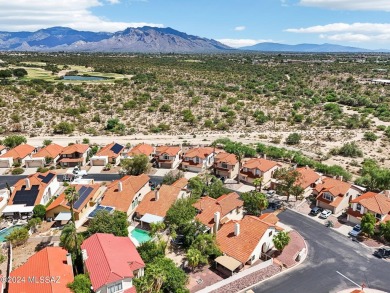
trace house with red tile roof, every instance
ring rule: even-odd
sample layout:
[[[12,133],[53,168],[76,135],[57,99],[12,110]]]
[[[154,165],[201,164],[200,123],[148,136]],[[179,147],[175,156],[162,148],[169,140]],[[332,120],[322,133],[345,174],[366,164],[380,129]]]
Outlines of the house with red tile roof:
[[[7,148],[5,146],[1,145],[0,146],[0,156],[6,153],[7,152]]]
[[[12,149],[0,156],[0,168],[8,168],[12,167],[13,164],[19,164],[22,166],[26,165],[25,164],[26,159],[30,158],[36,151],[36,147],[26,144],[21,144]]]
[[[127,158],[131,158],[136,155],[140,155],[143,154],[147,156],[150,160],[152,160],[155,153],[155,148],[151,145],[143,143],[135,146],[127,153],[122,157]]]
[[[121,155],[124,149],[124,146],[114,142],[113,142],[109,144],[100,149],[90,160],[90,165],[93,166],[105,166],[108,164],[114,165],[114,166],[119,164],[120,162]]]
[[[174,204],[176,200],[183,198],[189,197],[189,191],[187,188],[188,180],[185,178],[180,178],[175,182],[171,185],[162,185],[161,187],[147,193],[141,202],[136,209],[135,216],[140,219],[142,225],[146,224],[150,224],[150,222],[142,220],[143,216],[148,215],[152,215],[155,219],[159,218],[163,221],[169,208]]]
[[[347,208],[348,208],[350,202],[360,195],[364,190],[364,188],[352,184],[341,180],[327,177],[322,179],[322,183],[319,184],[314,188],[313,193],[316,197],[317,206],[332,211],[333,214],[338,214]]]
[[[51,144],[42,148],[32,155],[31,158],[26,159],[25,163],[27,168],[34,168],[43,167],[48,164],[52,163],[56,165],[62,151],[63,151],[64,147],[54,143]]]
[[[74,278],[71,255],[64,249],[60,247],[46,247],[33,255],[23,264],[17,268],[10,272],[10,279],[20,280],[20,282],[9,282],[8,293],[31,293],[35,292],[56,293],[69,293],[73,292],[67,287],[67,284],[73,282]]]
[[[144,198],[147,193],[151,191],[149,183],[150,177],[144,174],[137,176],[130,176],[128,175],[118,180],[113,181],[112,183],[107,186],[107,190],[104,192],[102,200],[100,203],[103,206],[107,206],[115,208],[117,210],[127,213],[128,216],[132,216],[139,204]]]
[[[181,159],[182,150],[181,146],[159,146],[156,148],[155,157],[158,168],[165,168],[172,169],[176,168],[180,165]]]
[[[262,178],[262,186],[266,187],[270,184],[273,177],[274,172],[282,166],[277,162],[265,159],[266,158],[254,158],[245,162],[243,165],[239,175],[241,180],[246,183],[253,184],[253,181],[257,178]]]
[[[37,173],[30,175],[23,179],[20,179],[12,188],[12,192],[8,201],[8,206],[3,210],[3,214],[10,214],[27,213],[26,208],[30,208],[31,212],[34,206],[39,204],[46,205],[49,200],[53,197],[60,187],[60,183],[58,182],[56,174],[53,172],[48,172],[44,173]]]
[[[217,268],[225,273],[231,275],[243,268],[245,264],[252,264],[261,258],[262,253],[265,253],[273,247],[273,238],[278,232],[275,225],[265,221],[258,217],[246,215],[243,219],[239,220],[231,221],[223,225],[217,233],[216,237],[217,245],[223,253],[225,257],[220,259],[216,258]],[[226,258],[229,264],[237,264],[234,266],[229,265],[227,269],[224,265],[226,261]],[[229,261],[228,258],[234,259]]]
[[[384,222],[390,221],[390,191],[387,190],[382,193],[367,192],[359,196],[350,202],[350,207],[347,211],[347,220],[351,222],[359,225],[364,214],[369,213],[373,214],[379,223]]]
[[[214,167],[216,171],[216,175],[222,177],[220,178],[229,179],[233,179],[237,177],[239,172],[239,163],[235,155],[225,152],[221,152],[217,154],[216,154],[215,158]]]
[[[321,183],[321,175],[314,170],[308,167],[308,166],[304,166],[306,167],[296,168],[296,171],[301,174],[297,181],[296,184],[303,188],[304,190],[303,196],[306,197],[311,195],[313,191],[317,184]]]
[[[193,172],[201,172],[209,168],[213,165],[214,161],[215,151],[213,147],[198,147],[187,150],[187,152],[183,154],[183,159],[181,163],[182,170]]]
[[[234,192],[227,194],[223,195],[217,199],[212,198],[208,196],[200,198],[193,206],[197,209],[198,212],[195,219],[199,221],[203,224],[208,228],[210,233],[217,233],[221,226],[226,223],[232,220],[238,220],[242,219],[243,215],[243,206],[244,202],[240,198],[238,194]]]
[[[133,279],[144,276],[145,264],[137,251],[135,246],[129,237],[120,237],[110,234],[96,233],[85,240],[81,245],[85,270],[89,275],[92,285],[93,292],[117,292],[136,293],[136,289],[133,284]]]
[[[62,167],[69,167],[82,166],[86,164],[86,160],[90,149],[89,145],[85,144],[71,144],[63,149],[62,153],[61,151],[59,162]]]
[[[79,220],[84,217],[89,207],[94,206],[101,197],[103,193],[103,189],[100,184],[94,183],[96,184],[84,185],[79,184],[74,186],[79,196],[78,200],[74,204],[74,208],[73,208],[75,220]],[[46,218],[50,218],[55,219],[59,213],[70,213],[70,205],[66,199],[65,191],[63,192],[46,208]]]

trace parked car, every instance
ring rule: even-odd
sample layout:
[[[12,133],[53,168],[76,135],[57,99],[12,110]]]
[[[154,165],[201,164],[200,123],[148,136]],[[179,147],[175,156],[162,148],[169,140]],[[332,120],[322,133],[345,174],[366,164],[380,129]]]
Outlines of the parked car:
[[[361,232],[361,226],[358,224],[353,227],[353,228],[348,234],[353,237],[357,237]]]
[[[332,213],[330,210],[326,209],[324,209],[321,213],[319,217],[325,219],[327,219]]]
[[[177,237],[176,238],[171,240],[171,243],[175,245],[179,246],[184,244],[185,236],[183,235],[177,235]]]
[[[88,175],[87,171],[86,170],[82,170],[78,167],[76,166],[73,170],[73,174],[81,176],[85,176]]]
[[[385,259],[390,258],[390,248],[380,248],[374,252],[373,255],[376,256],[376,257],[381,259],[381,258]]]
[[[283,206],[282,205],[281,201],[271,201],[273,202],[269,202],[268,208],[275,210],[279,209]]]
[[[276,194],[276,191],[274,190],[268,190],[267,193],[267,195],[272,196]]]
[[[323,209],[317,206],[315,208],[314,206],[311,210],[309,214],[311,215],[316,216],[323,211]]]

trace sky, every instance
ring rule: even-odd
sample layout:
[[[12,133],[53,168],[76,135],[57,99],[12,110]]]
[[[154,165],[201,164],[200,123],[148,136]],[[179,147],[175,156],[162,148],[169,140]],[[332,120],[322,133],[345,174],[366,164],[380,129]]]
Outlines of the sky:
[[[127,28],[145,26],[170,27],[186,33],[217,40],[232,47],[247,46],[262,42],[275,42],[287,44],[314,43],[318,44],[330,43],[372,49],[390,49],[390,0],[0,0],[0,31],[33,31],[54,26],[63,26],[81,30],[113,32]]]

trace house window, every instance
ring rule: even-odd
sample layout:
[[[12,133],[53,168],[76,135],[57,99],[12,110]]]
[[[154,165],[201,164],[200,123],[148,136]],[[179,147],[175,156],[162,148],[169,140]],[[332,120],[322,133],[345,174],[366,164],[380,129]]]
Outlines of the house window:
[[[332,196],[328,193],[324,193],[323,196],[323,198],[329,201],[333,201],[333,196]]]
[[[245,166],[243,169],[244,172],[247,172],[248,170]]]
[[[253,255],[252,254],[251,261],[253,261],[257,258],[255,257],[257,256]]]
[[[169,160],[169,156],[168,155],[164,155],[163,158],[165,160]]]
[[[272,231],[269,232],[269,237],[273,236],[272,235]]]
[[[229,166],[225,163],[223,163],[221,164],[222,168],[227,169],[228,167]]]
[[[376,219],[381,220],[382,219],[382,215],[378,213],[375,214]]]
[[[360,211],[362,206],[360,206],[362,205],[358,203],[357,206],[357,210]]]
[[[256,175],[261,175],[261,171],[257,169],[256,170]]]
[[[109,293],[113,293],[121,291],[123,289],[122,284],[123,283],[119,283],[108,287],[108,291]]]

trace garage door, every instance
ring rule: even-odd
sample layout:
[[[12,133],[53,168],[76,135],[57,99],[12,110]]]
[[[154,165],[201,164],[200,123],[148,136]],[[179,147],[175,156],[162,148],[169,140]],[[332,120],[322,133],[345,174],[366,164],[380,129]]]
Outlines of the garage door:
[[[39,160],[34,160],[30,161],[26,161],[26,167],[29,168],[34,168],[43,167],[43,162]]]
[[[9,161],[7,160],[0,160],[0,168],[10,168],[11,166],[9,165]]]
[[[103,159],[97,159],[93,160],[93,166],[105,166],[106,164],[105,165],[105,160]]]

